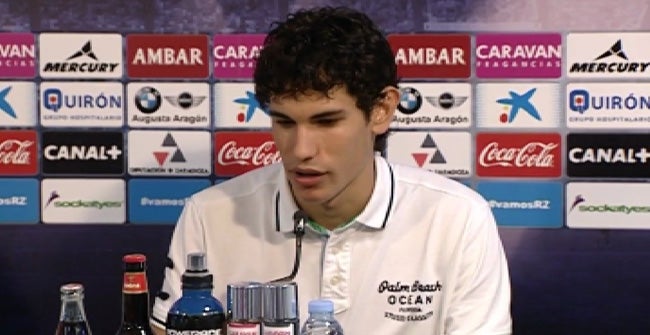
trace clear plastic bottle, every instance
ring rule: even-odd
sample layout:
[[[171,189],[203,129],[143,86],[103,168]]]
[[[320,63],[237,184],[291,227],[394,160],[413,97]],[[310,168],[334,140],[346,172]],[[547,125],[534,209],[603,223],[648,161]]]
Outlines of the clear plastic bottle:
[[[84,289],[82,284],[76,283],[68,283],[60,287],[61,299],[61,308],[59,321],[54,335],[90,335],[92,334],[87,321],[83,302],[84,296]]]
[[[343,330],[340,324],[334,316],[334,306],[332,300],[322,299],[309,301],[308,307],[309,317],[305,322],[301,330],[301,335],[344,335]]]

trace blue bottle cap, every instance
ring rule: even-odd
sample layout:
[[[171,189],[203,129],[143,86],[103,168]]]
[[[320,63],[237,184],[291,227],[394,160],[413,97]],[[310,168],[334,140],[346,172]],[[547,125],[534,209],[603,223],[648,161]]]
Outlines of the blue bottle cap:
[[[317,299],[315,300],[311,300],[308,304],[308,312],[311,313],[324,313],[333,312],[334,310],[334,305],[332,301],[327,299]]]

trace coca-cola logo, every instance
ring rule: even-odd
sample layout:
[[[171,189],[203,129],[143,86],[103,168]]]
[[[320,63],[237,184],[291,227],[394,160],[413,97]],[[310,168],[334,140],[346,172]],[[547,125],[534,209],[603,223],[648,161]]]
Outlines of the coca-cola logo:
[[[222,166],[235,165],[250,166],[259,167],[279,162],[281,158],[272,141],[267,141],[258,146],[238,146],[238,142],[232,140],[225,143],[218,152],[217,157],[217,163]]]
[[[479,164],[484,167],[500,166],[503,167],[529,167],[549,168],[554,167],[554,157],[551,152],[558,147],[558,143],[531,142],[520,148],[505,148],[499,147],[499,143],[492,142],[484,147],[479,156]]]
[[[28,150],[34,145],[34,141],[27,140],[7,139],[0,143],[0,165],[29,165],[31,162],[31,154]]]
[[[476,147],[477,175],[495,177],[560,177],[562,168],[561,156],[561,137],[559,133],[478,133],[476,139]]]

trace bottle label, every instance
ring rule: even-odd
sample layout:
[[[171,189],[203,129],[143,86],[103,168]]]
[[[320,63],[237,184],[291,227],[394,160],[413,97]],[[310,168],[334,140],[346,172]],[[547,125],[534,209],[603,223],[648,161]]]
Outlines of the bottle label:
[[[287,325],[281,326],[274,326],[264,325],[263,330],[263,335],[294,335],[293,327],[295,327],[291,324]]]
[[[261,329],[260,324],[254,323],[244,323],[232,322],[227,324],[227,335],[261,335]]]
[[[203,314],[195,315],[168,313],[167,322],[166,335],[221,335],[225,317],[223,313]]]
[[[136,294],[148,292],[147,278],[145,272],[125,272],[123,282],[123,293],[130,294]]]
[[[207,330],[179,330],[167,329],[166,331],[166,335],[221,335],[221,330],[219,329]]]

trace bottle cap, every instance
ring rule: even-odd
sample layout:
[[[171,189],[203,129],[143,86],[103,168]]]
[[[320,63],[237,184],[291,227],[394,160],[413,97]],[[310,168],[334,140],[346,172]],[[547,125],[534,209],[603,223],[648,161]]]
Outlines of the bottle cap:
[[[330,313],[334,311],[334,305],[332,301],[327,299],[318,299],[314,300],[311,300],[308,304],[308,312],[311,313]]]
[[[227,285],[227,303],[231,313],[231,320],[260,320],[262,317],[262,287],[260,283],[252,282],[238,282]]]
[[[206,257],[205,253],[199,252],[194,253],[187,254],[187,271],[194,272],[207,272]]]
[[[206,255],[202,252],[195,252],[187,255],[187,260],[186,269],[182,276],[182,289],[209,289],[213,288],[213,277],[207,269]]]
[[[61,294],[69,295],[78,294],[82,294],[84,291],[84,286],[78,283],[68,283],[66,284],[61,285]]]
[[[298,318],[298,307],[297,296],[298,298],[297,285],[295,282],[280,282],[276,283],[268,283],[264,285],[263,290],[263,303],[264,301],[263,317],[266,321],[294,319]]]
[[[72,298],[78,296],[83,296],[84,288],[82,284],[78,283],[66,283],[68,284],[63,284],[60,288],[61,298]]]
[[[123,256],[123,262],[128,263],[139,263],[146,262],[146,256],[143,254],[127,254]]]

